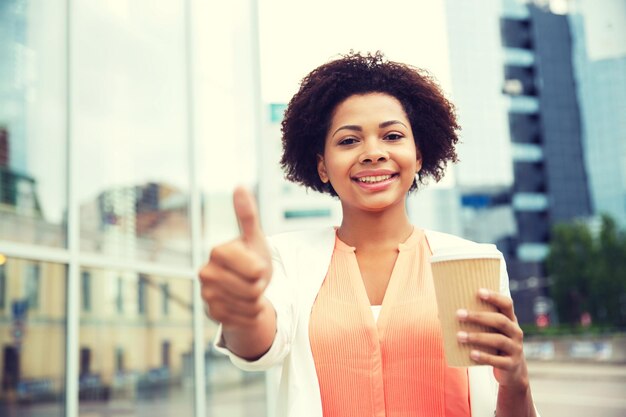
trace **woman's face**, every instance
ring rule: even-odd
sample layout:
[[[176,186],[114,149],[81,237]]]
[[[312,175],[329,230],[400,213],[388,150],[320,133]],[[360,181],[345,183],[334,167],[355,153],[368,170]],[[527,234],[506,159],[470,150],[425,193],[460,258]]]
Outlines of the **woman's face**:
[[[330,182],[340,199],[343,206],[368,211],[381,211],[398,204],[404,204],[406,195],[422,165],[421,155],[416,147],[409,120],[401,104],[395,97],[382,93],[370,93],[350,96],[335,108],[325,141],[324,154],[318,157],[318,172],[321,180],[326,183]]]

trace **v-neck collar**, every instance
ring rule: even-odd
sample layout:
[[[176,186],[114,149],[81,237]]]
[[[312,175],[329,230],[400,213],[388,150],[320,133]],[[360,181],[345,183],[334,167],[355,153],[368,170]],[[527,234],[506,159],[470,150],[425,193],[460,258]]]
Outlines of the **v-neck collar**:
[[[412,231],[408,238],[403,242],[398,243],[397,251],[401,252],[413,249],[417,245],[420,240],[420,237],[424,235],[424,231],[414,226]],[[335,227],[335,248],[342,251],[351,252],[356,252],[356,248],[347,244],[340,239],[337,233],[337,227]]]
[[[367,294],[358,262],[356,256],[356,248],[348,245],[339,238],[336,233],[335,249],[344,252],[350,253],[350,261],[352,265],[351,271],[348,275],[359,303],[359,307],[368,326],[377,331],[379,341],[383,339],[384,335],[390,316],[392,308],[397,298],[397,294],[402,285],[402,277],[397,277],[399,264],[406,262],[406,256],[410,255],[411,251],[415,252],[415,248],[420,241],[424,234],[423,230],[414,227],[412,233],[405,241],[398,244],[398,255],[394,264],[386,290],[382,301],[378,320],[375,320],[371,310],[371,304]]]

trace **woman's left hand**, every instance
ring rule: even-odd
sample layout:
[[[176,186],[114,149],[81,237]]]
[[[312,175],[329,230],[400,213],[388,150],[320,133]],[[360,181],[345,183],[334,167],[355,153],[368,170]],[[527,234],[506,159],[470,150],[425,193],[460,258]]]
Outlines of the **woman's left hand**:
[[[528,372],[523,350],[523,333],[514,314],[513,302],[511,298],[492,291],[480,289],[477,296],[483,301],[492,304],[497,308],[497,312],[478,312],[463,310],[457,311],[457,316],[460,321],[478,324],[496,329],[498,333],[474,332],[459,332],[457,336],[459,342],[473,346],[470,356],[477,364],[492,365],[495,377],[501,387],[524,390],[528,388]],[[498,354],[486,353],[482,348],[493,348]]]

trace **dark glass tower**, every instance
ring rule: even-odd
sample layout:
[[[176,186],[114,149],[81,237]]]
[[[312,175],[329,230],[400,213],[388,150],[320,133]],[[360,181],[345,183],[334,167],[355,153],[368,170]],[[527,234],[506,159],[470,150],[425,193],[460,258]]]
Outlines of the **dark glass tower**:
[[[510,99],[508,113],[514,163],[514,181],[511,197],[518,233],[499,245],[505,252],[513,289],[519,289],[516,293],[516,307],[520,320],[524,322],[532,321],[537,310],[537,297],[541,297],[545,291],[547,279],[543,262],[547,253],[550,229],[554,223],[590,216],[592,212],[583,152],[580,117],[572,61],[572,43],[567,16],[554,14],[542,8],[529,4],[524,14],[508,14],[505,6],[501,24],[502,42],[505,49],[504,92]]]

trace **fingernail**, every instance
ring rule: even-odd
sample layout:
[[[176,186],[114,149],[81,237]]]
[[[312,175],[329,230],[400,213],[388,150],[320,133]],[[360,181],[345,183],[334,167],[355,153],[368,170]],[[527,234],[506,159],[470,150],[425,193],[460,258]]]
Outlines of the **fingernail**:
[[[468,339],[468,333],[464,331],[461,331],[457,332],[457,338],[459,342],[466,342]]]
[[[466,319],[468,316],[468,311],[465,309],[458,309],[456,313],[457,317],[458,318],[462,320]]]
[[[482,288],[478,290],[479,295],[482,299],[486,299],[489,298],[489,291],[487,289],[483,288]]]
[[[480,358],[480,352],[476,350],[472,350],[470,353],[470,355],[471,359],[475,360],[479,360]]]

